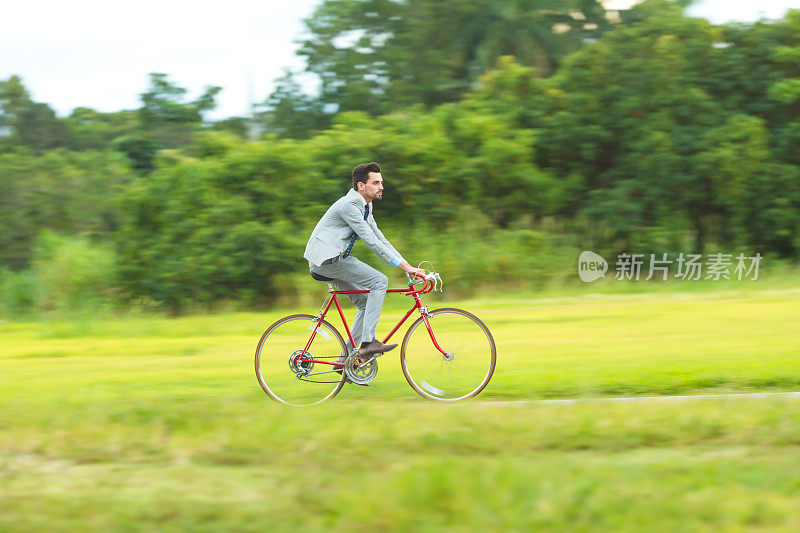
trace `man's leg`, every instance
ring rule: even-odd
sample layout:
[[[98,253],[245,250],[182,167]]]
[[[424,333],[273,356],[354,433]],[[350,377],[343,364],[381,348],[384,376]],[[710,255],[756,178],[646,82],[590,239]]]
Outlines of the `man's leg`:
[[[357,347],[361,344],[361,335],[363,331],[363,319],[367,301],[367,294],[352,294],[347,296],[356,307],[357,310],[354,321],[351,325],[351,332]],[[352,290],[363,290],[366,288],[340,279],[336,279],[332,283],[337,290],[347,291]],[[345,342],[348,355],[353,349],[348,336],[345,340]]]
[[[354,257],[350,256],[343,259],[316,267],[314,271],[324,276],[335,279],[334,284],[338,287],[348,287],[340,290],[363,290],[367,288],[370,292],[366,295],[349,295],[358,308],[355,320],[351,331],[355,341],[368,343],[375,338],[377,326],[388,286],[388,279],[385,275]],[[367,296],[364,304],[363,296]],[[351,297],[362,297],[357,299]]]
[[[365,309],[358,313],[353,327],[355,340],[359,339],[363,343],[368,343],[375,339],[377,326],[388,287],[388,280],[387,276],[354,257],[350,256],[340,263],[359,280],[354,282],[371,291],[367,294]],[[361,323],[357,324],[360,317]]]

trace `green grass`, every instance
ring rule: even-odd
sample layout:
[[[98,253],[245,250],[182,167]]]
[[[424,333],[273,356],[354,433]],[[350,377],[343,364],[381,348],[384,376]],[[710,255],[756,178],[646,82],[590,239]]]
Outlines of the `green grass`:
[[[563,294],[541,299],[515,295],[445,303],[471,309],[490,326],[498,346],[498,366],[493,380],[477,400],[444,407],[419,398],[405,382],[393,351],[383,357],[377,379],[369,389],[347,385],[336,399],[318,408],[292,409],[273,404],[259,388],[252,370],[252,353],[262,329],[287,312],[315,312],[315,307],[259,313],[233,313],[172,319],[144,317],[0,323],[0,531],[60,530],[181,531],[373,531],[379,528],[402,531],[749,531],[796,531],[800,526],[800,401],[785,398],[709,399],[675,402],[541,404],[533,403],[483,403],[488,400],[800,390],[800,333],[796,327],[798,288],[738,289],[622,294]],[[388,301],[381,330],[404,313],[398,298]]]

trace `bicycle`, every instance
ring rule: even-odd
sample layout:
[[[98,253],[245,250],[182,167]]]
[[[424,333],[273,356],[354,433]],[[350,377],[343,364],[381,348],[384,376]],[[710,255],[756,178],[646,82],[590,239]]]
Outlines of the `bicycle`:
[[[356,385],[367,385],[376,377],[378,370],[377,356],[359,356],[357,347],[348,352],[342,335],[324,318],[334,303],[352,347],[356,345],[337,297],[341,295],[368,293],[368,290],[339,291],[334,288],[331,279],[311,273],[314,278],[328,283],[328,295],[318,313],[289,315],[273,323],[261,336],[255,351],[255,370],[260,386],[274,400],[288,405],[307,406],[318,404],[334,397],[348,381]],[[473,314],[457,308],[441,308],[430,311],[424,295],[436,290],[443,293],[441,274],[426,270],[424,278],[415,279],[408,275],[408,288],[388,289],[387,293],[401,293],[413,298],[414,304],[382,342],[386,344],[416,309],[420,314],[407,331],[400,346],[400,362],[403,373],[410,386],[423,397],[437,402],[454,402],[475,396],[485,388],[493,374],[496,362],[496,347],[491,333],[484,323]]]

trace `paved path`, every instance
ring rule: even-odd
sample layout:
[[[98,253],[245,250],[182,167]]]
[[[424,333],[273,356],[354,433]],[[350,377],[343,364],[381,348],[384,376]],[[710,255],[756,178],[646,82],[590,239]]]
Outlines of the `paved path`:
[[[702,399],[717,398],[756,398],[779,397],[800,397],[800,392],[767,392],[763,393],[742,393],[720,394],[659,396],[622,397],[600,398],[570,399],[528,400],[494,401],[484,401],[483,404],[564,404],[590,402],[625,402],[648,401],[676,401]]]

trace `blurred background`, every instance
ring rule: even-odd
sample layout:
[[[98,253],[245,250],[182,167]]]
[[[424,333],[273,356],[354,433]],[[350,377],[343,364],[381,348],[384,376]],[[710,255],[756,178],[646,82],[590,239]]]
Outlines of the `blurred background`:
[[[0,93],[0,308],[5,318],[73,310],[143,308],[178,313],[223,303],[249,307],[295,302],[313,286],[301,253],[310,230],[330,203],[346,192],[354,165],[373,160],[382,164],[387,190],[377,215],[383,229],[412,262],[429,258],[445,274],[453,297],[499,283],[524,289],[577,284],[576,259],[581,250],[594,250],[610,260],[618,253],[762,253],[762,269],[791,268],[800,253],[800,13],[786,9],[791,2],[764,4],[761,10],[679,1],[410,1],[310,1],[252,18],[237,4],[218,19],[219,32],[207,18],[172,6],[148,25],[149,4],[131,15],[144,39],[121,45],[100,14],[53,12],[63,22],[24,23],[6,37]],[[240,36],[223,45],[239,24],[244,31],[275,32],[282,46]],[[136,75],[147,58],[183,73],[191,92],[168,71]],[[186,52],[212,83],[206,84],[177,60]],[[68,82],[85,77],[97,81],[83,95]],[[58,48],[75,60],[73,71],[55,62]],[[213,71],[231,48],[226,77]],[[57,27],[78,35],[59,47]],[[47,43],[50,65],[41,62],[45,53],[37,38]],[[192,53],[187,35],[203,38]]]
[[[800,531],[800,401],[800,331],[797,327],[800,243],[800,15],[789,0],[750,2],[645,0],[306,0],[287,3],[230,1],[210,11],[196,2],[141,0],[134,5],[83,0],[65,3],[34,1],[4,6],[0,48],[0,531],[9,531],[632,531]],[[411,263],[429,259],[443,275],[445,292],[428,295],[430,307],[457,306],[473,312],[489,326],[497,347],[497,370],[479,397],[448,407],[422,399],[408,386],[394,351],[381,357],[379,374],[369,387],[346,385],[335,399],[310,409],[287,409],[266,397],[253,374],[253,351],[263,330],[285,314],[316,312],[327,287],[311,279],[302,250],[314,225],[330,204],[348,191],[355,164],[379,161],[386,189],[375,215],[383,231]],[[730,280],[681,280],[673,263],[668,281],[645,281],[651,255],[675,261],[680,254],[731,254]],[[583,284],[578,275],[578,255],[590,249],[610,263],[605,279]],[[614,280],[616,256],[643,253],[641,281]],[[378,331],[387,331],[407,311],[408,297],[387,297]],[[762,256],[758,276],[734,277],[736,255]],[[353,252],[402,283],[399,270],[388,268],[360,243]],[[272,354],[276,374],[288,371],[286,354]]]

